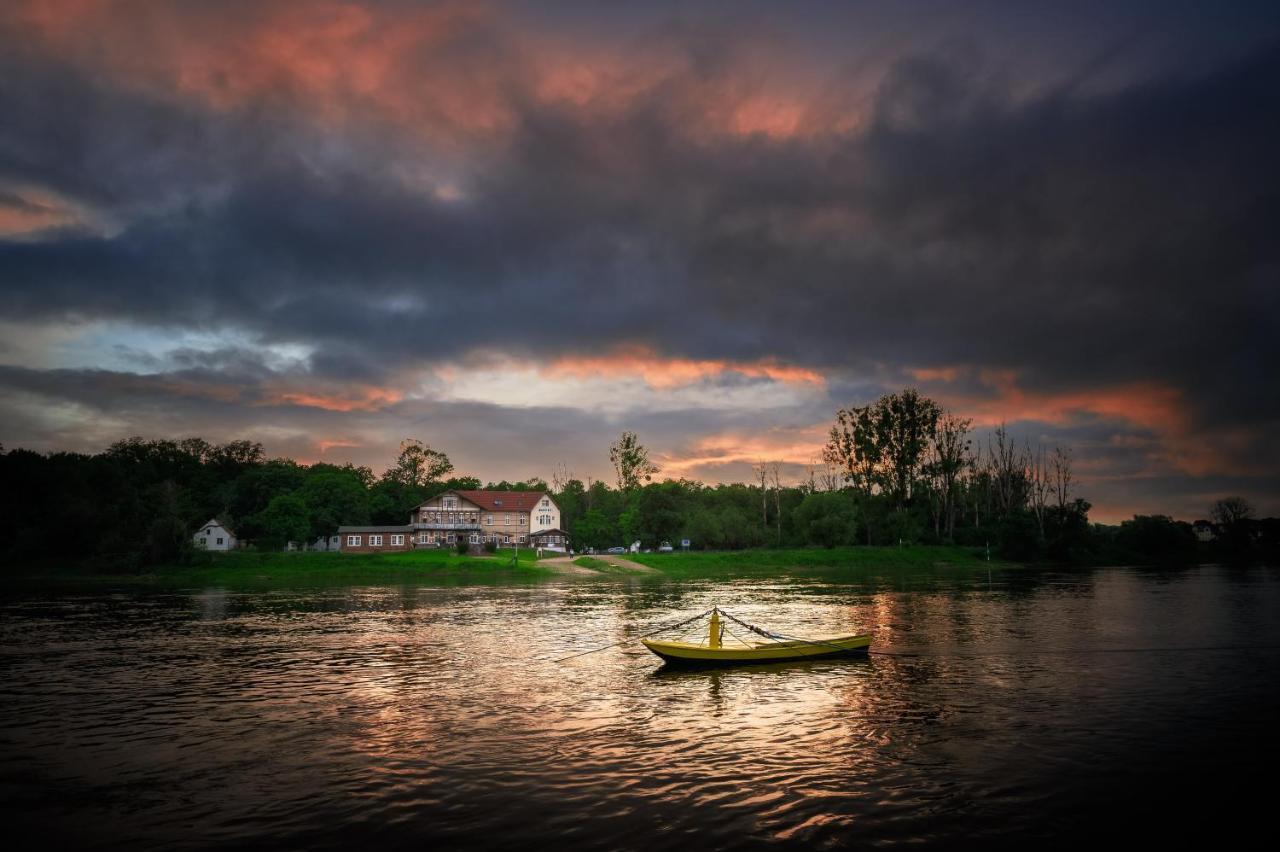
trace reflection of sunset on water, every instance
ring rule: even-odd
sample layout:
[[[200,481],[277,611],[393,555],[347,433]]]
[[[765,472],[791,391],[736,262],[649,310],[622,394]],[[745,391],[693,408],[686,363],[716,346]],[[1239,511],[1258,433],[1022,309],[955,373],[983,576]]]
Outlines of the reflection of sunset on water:
[[[940,570],[930,573],[680,582],[627,579],[564,579],[507,586],[467,584],[248,592],[214,588],[188,594],[124,595],[10,602],[3,621],[4,647],[30,649],[6,656],[11,690],[0,717],[12,745],[0,771],[35,766],[31,790],[75,782],[111,801],[129,788],[130,808],[88,824],[72,798],[43,796],[29,818],[54,823],[71,813],[91,846],[95,830],[121,837],[139,831],[167,846],[200,814],[204,842],[224,846],[270,834],[292,849],[430,841],[456,847],[480,831],[506,837],[558,836],[571,846],[675,848],[694,830],[718,847],[746,842],[853,843],[863,837],[943,838],[979,825],[988,833],[1043,839],[1103,787],[1117,809],[1172,777],[1170,760],[1222,768],[1252,759],[1208,728],[1185,730],[1183,718],[1217,719],[1240,744],[1267,734],[1272,683],[1246,675],[1274,659],[1214,650],[1246,644],[1280,647],[1272,614],[1280,603],[1276,578],[1201,567],[1175,573]],[[708,670],[668,670],[638,643],[639,635],[703,611],[713,603],[750,623],[805,636],[871,631],[872,656]],[[1115,784],[1115,771],[1144,778],[1143,785]]]

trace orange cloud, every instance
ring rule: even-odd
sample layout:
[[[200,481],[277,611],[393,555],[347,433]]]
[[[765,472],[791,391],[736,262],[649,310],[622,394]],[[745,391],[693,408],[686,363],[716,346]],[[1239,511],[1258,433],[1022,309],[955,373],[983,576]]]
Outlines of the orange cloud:
[[[909,370],[910,375],[929,386],[928,392],[961,415],[973,418],[976,426],[991,427],[1007,422],[1032,421],[1062,426],[1090,417],[1120,421],[1147,430],[1152,437],[1116,436],[1111,440],[1143,453],[1155,467],[1166,465],[1195,476],[1219,473],[1246,474],[1250,472],[1236,461],[1257,437],[1251,430],[1216,430],[1211,440],[1197,426],[1182,390],[1156,382],[1133,382],[1067,391],[1043,391],[1026,387],[1022,376],[1017,370],[980,370],[957,366]],[[947,386],[963,378],[971,379],[986,390],[984,394],[954,390]],[[1103,471],[1091,469],[1085,459],[1076,460],[1079,471],[1097,479],[1105,478]]]
[[[267,392],[256,405],[290,405],[315,408],[338,412],[365,411],[376,411],[398,403],[405,397],[403,392],[391,388],[369,387],[346,392],[325,394],[307,391],[276,390]]]
[[[642,99],[657,98],[673,116],[673,124],[692,136],[763,137],[776,140],[858,127],[864,107],[833,102],[814,81],[793,70],[794,59],[776,53],[744,50],[720,72],[709,76],[679,40],[652,39],[639,46],[605,42],[593,46],[550,32],[518,27],[514,19],[481,2],[363,5],[327,0],[264,0],[242,5],[149,3],[142,0],[16,0],[0,17],[17,23],[32,45],[127,85],[197,98],[222,111],[261,101],[287,102],[332,125],[372,114],[439,144],[466,141],[478,134],[505,133],[516,127],[524,103],[541,103],[588,111],[594,116],[617,115]]]
[[[788,384],[825,384],[822,374],[810,369],[782,364],[771,358],[752,362],[715,359],[696,359],[665,358],[646,347],[624,346],[602,356],[567,356],[556,359],[542,369],[543,374],[552,377],[590,378],[602,376],[612,378],[638,376],[653,389],[668,389],[693,384],[702,380],[730,373],[753,378],[764,378]]]
[[[321,454],[322,454],[333,448],[356,448],[363,445],[353,440],[336,438],[334,439],[321,439],[316,443]]]
[[[734,431],[714,434],[702,437],[686,450],[656,455],[663,475],[677,477],[690,475],[701,466],[737,463],[752,463],[763,460],[797,464],[808,464],[820,458],[830,426],[826,424],[816,424],[792,429],[771,429],[762,433],[748,434]]]

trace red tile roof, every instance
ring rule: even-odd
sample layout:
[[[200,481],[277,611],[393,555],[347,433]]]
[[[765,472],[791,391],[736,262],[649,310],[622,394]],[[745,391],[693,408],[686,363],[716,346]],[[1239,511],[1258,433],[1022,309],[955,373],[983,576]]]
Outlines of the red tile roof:
[[[479,506],[486,511],[498,512],[521,511],[533,511],[541,499],[549,496],[545,492],[537,491],[501,491],[468,490],[454,492],[463,498]]]

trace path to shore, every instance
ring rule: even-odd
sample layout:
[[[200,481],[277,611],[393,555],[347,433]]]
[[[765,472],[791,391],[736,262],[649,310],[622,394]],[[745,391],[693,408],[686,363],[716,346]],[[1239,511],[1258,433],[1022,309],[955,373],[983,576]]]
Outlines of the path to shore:
[[[562,573],[590,575],[605,575],[608,573],[574,564],[573,559],[578,557],[571,557],[565,556],[539,560],[538,566],[546,566]],[[611,555],[595,555],[591,557],[628,572],[642,574],[654,574],[659,572],[655,569],[630,560]]]

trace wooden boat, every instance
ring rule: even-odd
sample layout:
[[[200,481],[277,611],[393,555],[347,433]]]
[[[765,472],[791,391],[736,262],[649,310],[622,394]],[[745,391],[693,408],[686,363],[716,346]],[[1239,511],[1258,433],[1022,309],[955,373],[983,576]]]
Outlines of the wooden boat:
[[[868,653],[871,641],[870,634],[853,635],[816,639],[803,639],[778,637],[728,616],[747,630],[771,637],[771,641],[746,643],[739,640],[739,644],[726,646],[723,642],[724,628],[719,609],[713,609],[707,639],[698,644],[687,642],[642,638],[641,642],[651,651],[670,665],[737,665],[815,659]]]

